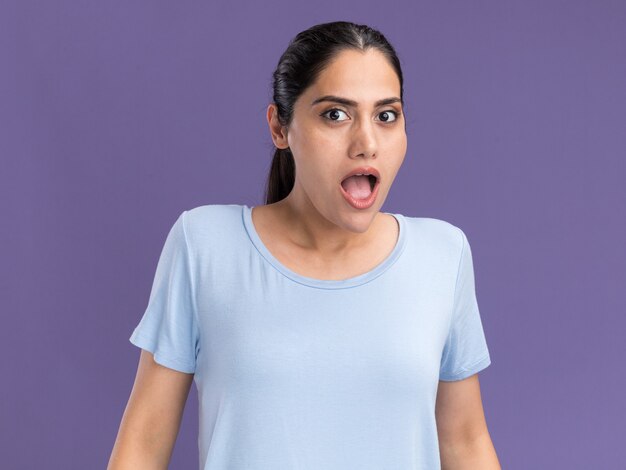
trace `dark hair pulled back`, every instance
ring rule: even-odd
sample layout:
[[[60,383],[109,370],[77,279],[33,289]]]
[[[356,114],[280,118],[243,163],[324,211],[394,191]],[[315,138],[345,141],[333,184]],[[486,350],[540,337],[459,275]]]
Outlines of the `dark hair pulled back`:
[[[380,32],[366,25],[343,21],[337,21],[316,25],[298,34],[293,38],[280,58],[273,75],[273,102],[277,108],[277,116],[281,125],[288,127],[292,121],[294,105],[299,97],[316,79],[337,54],[347,49],[366,51],[371,48],[376,48],[385,56],[398,75],[400,83],[400,98],[403,99],[403,76],[399,59],[393,47]],[[293,188],[295,180],[295,163],[290,149],[280,149],[275,147],[264,196],[266,204],[272,204],[286,198]]]

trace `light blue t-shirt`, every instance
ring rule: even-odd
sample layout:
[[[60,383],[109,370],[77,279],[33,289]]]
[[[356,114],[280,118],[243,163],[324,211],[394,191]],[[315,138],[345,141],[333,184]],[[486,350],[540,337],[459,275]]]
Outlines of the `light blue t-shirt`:
[[[440,468],[435,408],[438,380],[461,380],[487,367],[491,363],[477,304],[471,250],[463,230],[441,219],[395,215],[400,227],[398,242],[386,259],[368,272],[345,280],[320,280],[299,275],[279,262],[263,244],[252,222],[250,206],[214,204],[183,211],[170,229],[159,259],[147,308],[129,341],[153,353],[157,364],[194,375],[199,401],[199,468],[205,470],[431,470]]]

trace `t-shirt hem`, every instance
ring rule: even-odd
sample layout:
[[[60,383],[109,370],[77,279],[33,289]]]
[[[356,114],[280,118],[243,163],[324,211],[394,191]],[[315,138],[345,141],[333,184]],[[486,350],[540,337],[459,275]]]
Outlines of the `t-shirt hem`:
[[[155,361],[156,362],[161,365],[184,373],[195,373],[195,366],[184,361],[173,357],[169,354],[163,352],[154,346],[154,341],[151,339],[135,332],[134,332],[129,339],[132,344],[148,351],[152,353]]]
[[[489,355],[485,356],[477,362],[457,372],[450,374],[440,373],[439,380],[446,381],[456,381],[464,379],[469,377],[484,369],[491,364],[491,360]]]

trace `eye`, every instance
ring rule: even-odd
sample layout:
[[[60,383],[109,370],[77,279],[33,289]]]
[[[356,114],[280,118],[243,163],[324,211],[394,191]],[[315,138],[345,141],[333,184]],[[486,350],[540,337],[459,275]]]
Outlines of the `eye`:
[[[393,110],[386,110],[379,113],[379,116],[384,116],[382,122],[390,123],[396,121],[401,113],[397,111]],[[323,116],[327,119],[331,121],[337,122],[341,122],[345,120],[335,119],[340,113],[347,114],[342,110],[337,108],[333,108],[321,114]],[[389,119],[390,114],[393,115],[393,119]],[[326,117],[326,115],[330,115],[332,117]]]
[[[338,112],[339,113],[344,113],[345,115],[345,112],[337,108],[333,108],[321,114],[321,116],[325,116],[330,113],[332,113],[331,116],[337,117]],[[344,120],[333,119],[335,118],[330,117],[326,118],[326,119],[337,122],[341,122]]]
[[[379,116],[383,116],[386,115],[387,117],[383,122],[393,122],[399,118],[397,117],[401,114],[400,113],[394,110],[386,110],[379,113]],[[394,115],[394,119],[390,120],[388,120],[388,116],[389,116],[390,113]]]

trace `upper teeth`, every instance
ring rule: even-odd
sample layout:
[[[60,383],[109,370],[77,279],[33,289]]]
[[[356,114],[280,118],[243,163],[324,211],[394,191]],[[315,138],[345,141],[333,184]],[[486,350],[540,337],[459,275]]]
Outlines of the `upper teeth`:
[[[369,176],[369,174],[356,174],[356,176],[365,175]]]

